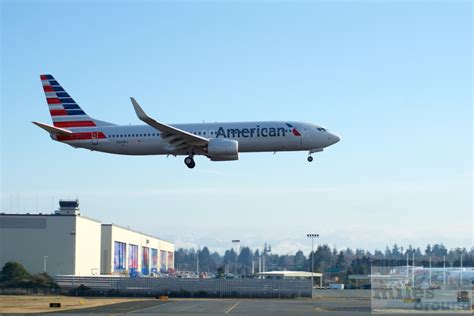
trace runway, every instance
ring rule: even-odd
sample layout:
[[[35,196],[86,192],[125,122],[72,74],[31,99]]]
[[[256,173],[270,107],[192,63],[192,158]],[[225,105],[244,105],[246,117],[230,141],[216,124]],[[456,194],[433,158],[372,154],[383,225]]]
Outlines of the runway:
[[[271,316],[284,316],[289,315],[294,316],[317,315],[371,315],[370,310],[370,300],[346,299],[338,299],[311,300],[311,299],[292,300],[252,299],[172,299],[168,301],[150,300],[122,303],[98,307],[65,311],[60,313],[69,313],[92,314],[99,313],[116,314],[152,314],[168,316],[225,315]]]
[[[150,300],[136,302],[122,303],[92,308],[73,310],[62,312],[67,314],[74,313],[88,314],[93,313],[122,314],[134,313],[141,314],[151,314],[181,316],[194,315],[242,315],[256,316],[265,315],[278,316],[293,315],[297,316],[302,315],[342,315],[347,314],[347,310],[337,312],[325,310],[320,304],[316,304],[311,300],[291,300],[251,299],[173,299],[168,301]],[[365,314],[370,314],[367,306]]]
[[[285,316],[289,315],[294,316],[317,315],[370,315],[370,300],[348,299],[337,298],[333,299],[314,300],[310,299],[278,300],[276,299],[170,299],[169,301],[149,300],[134,302],[121,303],[99,307],[61,312],[67,314],[73,313],[88,314],[102,313],[113,314],[151,314],[167,316],[188,316],[207,315],[214,316],[218,315],[275,316]]]

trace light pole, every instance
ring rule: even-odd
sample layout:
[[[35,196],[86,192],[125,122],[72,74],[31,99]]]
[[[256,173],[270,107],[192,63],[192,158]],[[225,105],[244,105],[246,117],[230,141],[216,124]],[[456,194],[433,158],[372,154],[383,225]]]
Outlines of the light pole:
[[[43,256],[43,272],[46,273],[47,269],[47,260],[48,256]]]
[[[196,271],[197,277],[199,280],[199,254],[200,250],[198,245],[196,256]]]
[[[445,288],[446,284],[446,256],[443,256],[443,285]]]
[[[431,255],[429,258],[429,285],[431,289],[432,281],[432,268]]]
[[[235,240],[237,239],[233,240],[232,241],[233,245],[234,243],[235,251],[235,276],[237,276],[237,256],[238,246],[240,242],[240,240]]]
[[[312,254],[311,263],[311,279],[312,289],[314,286],[314,238],[320,237],[319,236],[319,234],[310,233],[306,235],[308,236],[306,237],[311,238],[312,242],[312,251],[311,256]]]

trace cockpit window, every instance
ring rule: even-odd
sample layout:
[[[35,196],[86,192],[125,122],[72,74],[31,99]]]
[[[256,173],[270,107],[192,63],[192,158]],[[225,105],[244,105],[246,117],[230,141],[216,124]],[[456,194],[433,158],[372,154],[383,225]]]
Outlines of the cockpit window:
[[[319,127],[318,126],[317,130],[324,132],[328,131],[324,128],[320,127]]]

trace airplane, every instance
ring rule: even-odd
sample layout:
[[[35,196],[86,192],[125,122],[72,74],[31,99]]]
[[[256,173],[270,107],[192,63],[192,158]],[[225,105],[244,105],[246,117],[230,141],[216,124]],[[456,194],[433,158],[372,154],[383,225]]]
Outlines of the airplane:
[[[318,125],[308,123],[288,121],[266,121],[223,123],[166,124],[158,121],[148,116],[134,98],[130,98],[137,117],[147,125],[119,125],[95,119],[86,114],[82,109],[63,88],[51,74],[45,74],[40,76],[53,124],[51,125],[35,121],[31,122],[48,132],[53,140],[64,143],[76,148],[84,148],[89,150],[122,155],[186,155],[184,161],[187,167],[191,169],[195,167],[194,155],[204,155],[212,161],[226,161],[239,160],[239,153],[254,152],[308,151],[307,161],[313,161],[312,153],[321,152],[325,148],[336,143],[340,140],[339,136]]]

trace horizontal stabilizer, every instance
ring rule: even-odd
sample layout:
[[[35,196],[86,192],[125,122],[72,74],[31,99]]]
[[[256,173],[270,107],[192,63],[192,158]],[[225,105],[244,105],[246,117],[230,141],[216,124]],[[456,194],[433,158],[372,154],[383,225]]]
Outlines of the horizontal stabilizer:
[[[61,128],[56,127],[46,124],[38,122],[33,121],[32,123],[45,130],[51,134],[58,135],[71,135],[72,133],[71,131]]]

